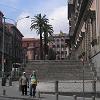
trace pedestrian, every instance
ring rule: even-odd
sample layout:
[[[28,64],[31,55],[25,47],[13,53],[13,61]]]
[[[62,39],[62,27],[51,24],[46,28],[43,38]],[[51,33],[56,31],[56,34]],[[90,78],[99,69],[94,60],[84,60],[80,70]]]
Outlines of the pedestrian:
[[[34,70],[33,72],[30,76],[30,96],[31,96],[35,97],[36,91],[37,81],[36,72]]]
[[[22,92],[22,95],[27,95],[27,86],[29,82],[27,76],[26,78],[26,73],[24,71],[23,74],[20,78],[19,81],[19,88]]]

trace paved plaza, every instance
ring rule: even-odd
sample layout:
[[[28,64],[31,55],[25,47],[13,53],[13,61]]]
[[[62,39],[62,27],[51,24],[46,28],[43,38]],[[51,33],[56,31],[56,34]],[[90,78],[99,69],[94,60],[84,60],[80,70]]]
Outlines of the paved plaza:
[[[45,91],[43,92],[54,92],[55,90],[55,83],[53,82],[39,82],[37,86],[37,89],[36,98],[32,99],[34,98],[30,98],[29,93],[29,88],[28,91],[28,96],[21,96],[21,92],[19,90],[19,85],[18,81],[14,81],[16,82],[13,82],[12,86],[9,86],[8,81],[5,87],[2,87],[0,84],[0,100],[40,100],[38,99],[45,100],[56,100],[56,96],[51,94],[40,94],[40,99],[39,96],[39,91],[41,92]],[[63,81],[59,83],[59,91],[62,92],[82,92],[82,81]],[[92,87],[90,86],[92,86],[89,80],[88,83],[86,80],[85,85],[85,91],[89,91],[90,92],[92,91]],[[73,97],[74,96],[63,96],[59,95],[59,100],[74,100]],[[97,90],[99,93],[100,89],[100,85],[98,84],[100,84],[98,81],[97,83]],[[3,94],[3,89],[7,90],[6,91],[6,95],[4,97]],[[92,100],[92,98],[85,98],[85,100]],[[82,98],[80,97],[78,97],[77,100],[82,100]],[[100,98],[96,98],[96,100],[100,100]],[[1,80],[0,82],[1,84]],[[4,98],[5,97],[7,98]]]

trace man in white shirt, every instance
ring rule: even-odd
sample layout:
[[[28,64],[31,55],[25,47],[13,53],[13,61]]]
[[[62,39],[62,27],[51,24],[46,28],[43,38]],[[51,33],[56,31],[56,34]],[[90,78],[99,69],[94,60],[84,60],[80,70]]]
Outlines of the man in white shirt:
[[[23,74],[20,79],[19,81],[21,86],[22,94],[23,95],[27,95],[27,91],[28,79],[26,76],[26,73],[24,71]]]

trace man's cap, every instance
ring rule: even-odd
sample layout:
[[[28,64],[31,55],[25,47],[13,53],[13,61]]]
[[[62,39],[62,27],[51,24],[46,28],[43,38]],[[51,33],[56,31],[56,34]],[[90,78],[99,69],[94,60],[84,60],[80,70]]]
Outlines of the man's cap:
[[[34,73],[35,73],[34,69],[33,72]]]
[[[24,75],[26,72],[23,72]]]
[[[36,74],[36,71],[33,71],[32,73],[33,75]]]

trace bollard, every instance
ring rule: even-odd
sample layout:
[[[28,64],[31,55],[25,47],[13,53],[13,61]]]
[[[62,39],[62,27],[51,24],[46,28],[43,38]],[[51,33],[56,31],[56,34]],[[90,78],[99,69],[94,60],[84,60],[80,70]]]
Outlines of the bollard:
[[[3,95],[6,95],[6,91],[7,90],[3,89]]]
[[[2,86],[6,86],[6,78],[4,76],[2,79]]]
[[[56,100],[58,100],[58,81],[55,81],[55,92]]]
[[[58,100],[58,93],[55,93],[56,99],[57,100]]]
[[[12,86],[12,78],[10,76],[9,81],[9,86]]]
[[[73,95],[74,100],[77,100],[77,96],[75,95]]]
[[[92,96],[92,100],[95,100],[95,96]]]
[[[58,90],[58,81],[55,81],[55,91],[57,94]]]
[[[92,84],[94,94],[95,92],[96,94],[96,80],[94,80]]]

